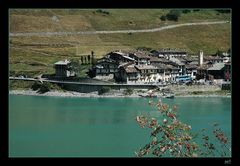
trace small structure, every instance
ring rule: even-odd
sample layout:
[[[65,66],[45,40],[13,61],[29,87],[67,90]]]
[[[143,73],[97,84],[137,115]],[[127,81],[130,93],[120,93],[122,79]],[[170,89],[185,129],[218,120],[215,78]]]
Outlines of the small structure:
[[[222,90],[231,90],[231,83],[229,82],[226,82],[222,83],[221,91]]]
[[[55,72],[55,77],[60,77],[62,78],[67,77],[76,76],[76,74],[72,69],[71,62],[67,60],[63,60],[65,61],[59,61],[54,64]]]
[[[214,79],[224,79],[224,71],[225,63],[217,63],[213,64],[213,66],[207,69],[208,75],[212,75]]]

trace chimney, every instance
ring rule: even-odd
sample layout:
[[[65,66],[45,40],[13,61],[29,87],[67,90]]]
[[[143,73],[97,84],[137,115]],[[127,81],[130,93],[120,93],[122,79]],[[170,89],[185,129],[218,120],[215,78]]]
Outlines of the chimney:
[[[201,50],[200,49],[199,54],[198,61],[199,59],[198,64],[200,66],[202,66],[203,62],[203,51]]]

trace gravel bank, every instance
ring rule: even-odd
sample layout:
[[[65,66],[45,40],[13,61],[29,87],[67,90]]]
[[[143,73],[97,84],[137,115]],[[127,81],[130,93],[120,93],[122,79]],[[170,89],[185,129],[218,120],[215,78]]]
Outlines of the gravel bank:
[[[40,94],[35,91],[29,90],[13,90],[9,91],[9,94],[21,95],[25,95],[42,96],[49,96],[68,97],[94,97],[92,98],[101,97],[99,98],[108,97],[141,97],[138,95],[143,93],[141,92],[134,91],[133,94],[129,95],[124,95],[122,90],[118,91],[113,91],[106,93],[102,95],[98,95],[98,93],[97,92],[87,93],[83,93],[67,91],[67,92],[54,91],[50,91],[43,94]],[[231,94],[226,95],[210,94],[198,95],[194,95],[186,93],[181,93],[177,92],[175,97],[231,97]],[[160,96],[157,92],[156,94],[159,96]]]

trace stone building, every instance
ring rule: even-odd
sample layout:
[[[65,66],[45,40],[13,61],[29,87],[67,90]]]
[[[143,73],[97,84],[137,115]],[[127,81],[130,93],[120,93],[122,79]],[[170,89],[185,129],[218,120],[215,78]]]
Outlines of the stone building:
[[[73,70],[72,65],[71,67],[71,62],[67,60],[63,60],[65,61],[59,61],[54,64],[55,72],[55,77],[63,78],[66,77],[76,76],[76,74]]]

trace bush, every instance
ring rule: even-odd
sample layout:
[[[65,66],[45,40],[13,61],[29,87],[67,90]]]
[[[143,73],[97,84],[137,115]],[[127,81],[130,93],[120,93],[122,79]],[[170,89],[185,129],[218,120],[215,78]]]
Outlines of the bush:
[[[166,21],[166,16],[164,15],[160,17],[161,21]]]
[[[186,9],[181,11],[183,12],[181,13],[186,13],[184,14],[189,13],[192,11],[187,9]]]
[[[39,89],[41,87],[41,83],[37,81],[35,81],[33,85],[32,84],[31,89],[35,91]]]
[[[213,123],[213,137],[211,137],[206,133],[206,129],[202,129],[199,133],[194,134],[191,132],[191,126],[182,122],[178,119],[177,112],[177,106],[175,105],[171,107],[168,105],[160,102],[156,103],[152,101],[148,101],[151,106],[157,106],[157,110],[161,115],[159,119],[153,118],[147,116],[141,115],[136,117],[136,121],[142,128],[146,127],[151,130],[151,136],[150,134],[151,141],[138,151],[134,153],[139,157],[148,155],[152,155],[158,157],[199,157],[220,156],[222,157],[231,155],[230,141],[225,135],[223,131],[219,128],[217,123]],[[200,143],[196,138],[200,137]]]
[[[178,21],[178,17],[179,18],[181,14],[180,10],[171,10],[166,16],[167,19],[169,20]]]
[[[123,94],[126,95],[132,95],[133,93],[133,89],[126,88],[128,89],[124,90]]]
[[[42,94],[47,92],[50,91],[49,87],[45,85],[42,85],[38,91],[38,93]]]
[[[109,87],[103,87],[99,90],[98,91],[98,95],[101,95],[110,91],[111,88]]]
[[[49,91],[50,91],[51,87],[51,83],[47,82],[43,82],[45,83],[41,84],[40,88],[37,92],[41,94],[45,93]]]
[[[62,90],[61,89],[58,85],[51,84],[53,83],[45,82],[42,83],[38,82],[34,82],[34,83],[31,87],[32,90],[37,91],[37,93],[42,93],[40,94],[50,91],[52,89]]]
[[[203,91],[193,91],[192,94],[197,95],[203,94]]]
[[[230,13],[232,11],[224,9],[219,9],[221,10],[216,10],[217,12],[222,13]]]
[[[197,12],[201,10],[198,9],[194,9],[193,12]]]
[[[101,9],[97,9],[99,10],[96,10],[96,12],[109,15],[111,13],[109,12]]]

